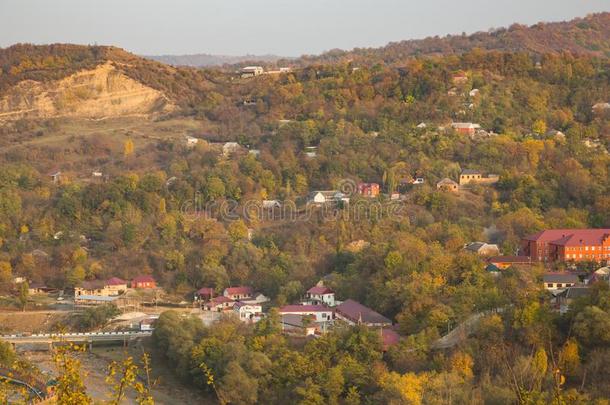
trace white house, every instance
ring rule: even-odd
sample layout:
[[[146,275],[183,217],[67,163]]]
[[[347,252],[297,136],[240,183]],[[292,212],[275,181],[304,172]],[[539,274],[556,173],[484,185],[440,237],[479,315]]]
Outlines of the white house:
[[[349,197],[339,191],[335,190],[329,190],[327,191],[313,191],[309,196],[308,203],[316,205],[322,205],[342,202],[349,203]]]
[[[572,287],[579,283],[579,279],[577,275],[570,273],[565,272],[563,273],[547,273],[543,275],[543,279],[544,287],[552,293],[558,293],[569,287]]]
[[[310,315],[314,317],[315,322],[327,322],[333,320],[333,311],[332,309],[322,305],[287,305],[279,309],[279,315],[291,314],[306,315]]]
[[[239,301],[234,304],[233,309],[234,311],[241,321],[246,322],[252,322],[258,320],[262,311],[261,305],[257,304],[251,304]]]
[[[190,147],[194,147],[199,141],[199,139],[194,137],[188,136],[186,136],[186,146],[190,148]]]
[[[244,78],[258,76],[264,73],[264,71],[263,67],[259,66],[247,66],[241,69],[241,74],[242,78]]]
[[[309,158],[313,158],[317,157],[317,147],[315,146],[309,146],[305,148],[305,155]]]
[[[336,305],[335,298],[335,293],[330,288],[323,286],[314,286],[307,291],[305,295],[304,303],[314,305],[318,305],[323,304],[332,307]]]
[[[261,293],[255,293],[252,298],[241,299],[240,301],[249,304],[260,304],[271,301],[268,297]]]
[[[228,156],[233,153],[238,152],[241,148],[241,146],[236,142],[225,142],[222,148],[224,156]]]
[[[262,208],[267,209],[281,208],[281,204],[279,200],[263,200],[262,203]]]
[[[497,244],[490,244],[483,242],[472,242],[464,245],[464,249],[482,256],[498,256],[500,253],[499,248]]]

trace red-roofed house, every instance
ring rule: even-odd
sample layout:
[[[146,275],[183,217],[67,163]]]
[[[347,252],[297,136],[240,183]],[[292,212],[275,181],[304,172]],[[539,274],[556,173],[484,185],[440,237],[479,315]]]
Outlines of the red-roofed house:
[[[279,309],[279,315],[290,314],[307,315],[311,315],[315,317],[315,322],[325,322],[333,320],[333,310],[325,306],[321,305],[287,305]]]
[[[131,282],[131,286],[132,288],[141,289],[149,289],[156,288],[156,282],[154,278],[152,276],[148,275],[142,275],[135,277]]]
[[[335,314],[338,319],[341,319],[351,325],[358,324],[363,324],[369,326],[392,326],[392,321],[371,309],[353,300],[349,299],[335,307]]]
[[[599,262],[610,261],[610,229],[553,229],[539,232],[535,234],[523,238],[521,253],[526,256],[530,256],[534,261],[594,261]]]
[[[380,187],[378,183],[359,183],[358,186],[358,193],[366,197],[376,197],[378,196],[380,191]]]
[[[250,298],[253,296],[253,291],[251,287],[247,286],[239,286],[237,287],[229,287],[224,289],[223,295],[234,300],[238,300]]]
[[[220,312],[226,310],[232,309],[235,303],[233,299],[223,296],[218,296],[213,298],[204,305],[204,309],[210,311],[215,311]]]
[[[204,287],[195,292],[194,297],[197,300],[208,300],[212,298],[215,294],[214,288]]]
[[[124,280],[117,277],[112,277],[105,282],[105,287],[113,292],[109,295],[119,295],[126,291],[128,286],[128,282]]]
[[[304,303],[305,302],[309,304],[318,305],[322,304],[332,307],[336,305],[335,300],[335,293],[330,288],[323,286],[315,286],[306,291]]]

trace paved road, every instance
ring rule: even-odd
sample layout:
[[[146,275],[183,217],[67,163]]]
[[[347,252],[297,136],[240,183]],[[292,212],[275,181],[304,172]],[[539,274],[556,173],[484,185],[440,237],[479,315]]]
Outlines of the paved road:
[[[22,386],[35,395],[37,398],[42,399],[46,396],[45,389],[45,383],[35,380],[25,381],[26,377],[22,376],[17,372],[13,370],[7,369],[3,367],[0,367],[0,381],[5,381],[11,384]]]
[[[432,343],[431,348],[436,349],[444,349],[452,347],[464,340],[471,334],[481,317],[485,315],[485,312],[481,312],[472,315],[447,334]]]

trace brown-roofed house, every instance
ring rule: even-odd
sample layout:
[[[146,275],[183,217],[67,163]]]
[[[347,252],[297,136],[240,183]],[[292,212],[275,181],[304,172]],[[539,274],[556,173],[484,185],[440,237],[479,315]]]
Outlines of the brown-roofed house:
[[[349,299],[335,307],[335,313],[337,318],[345,321],[350,324],[363,324],[369,326],[392,326],[392,321],[373,310],[351,299]]]

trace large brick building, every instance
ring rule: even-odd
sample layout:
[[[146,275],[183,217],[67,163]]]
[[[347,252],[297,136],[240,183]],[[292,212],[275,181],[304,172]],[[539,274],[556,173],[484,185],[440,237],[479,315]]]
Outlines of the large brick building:
[[[539,232],[535,234],[527,236],[522,239],[521,254],[530,257],[534,261],[548,262],[549,261],[585,261],[606,262],[610,261],[610,229],[553,229]]]

